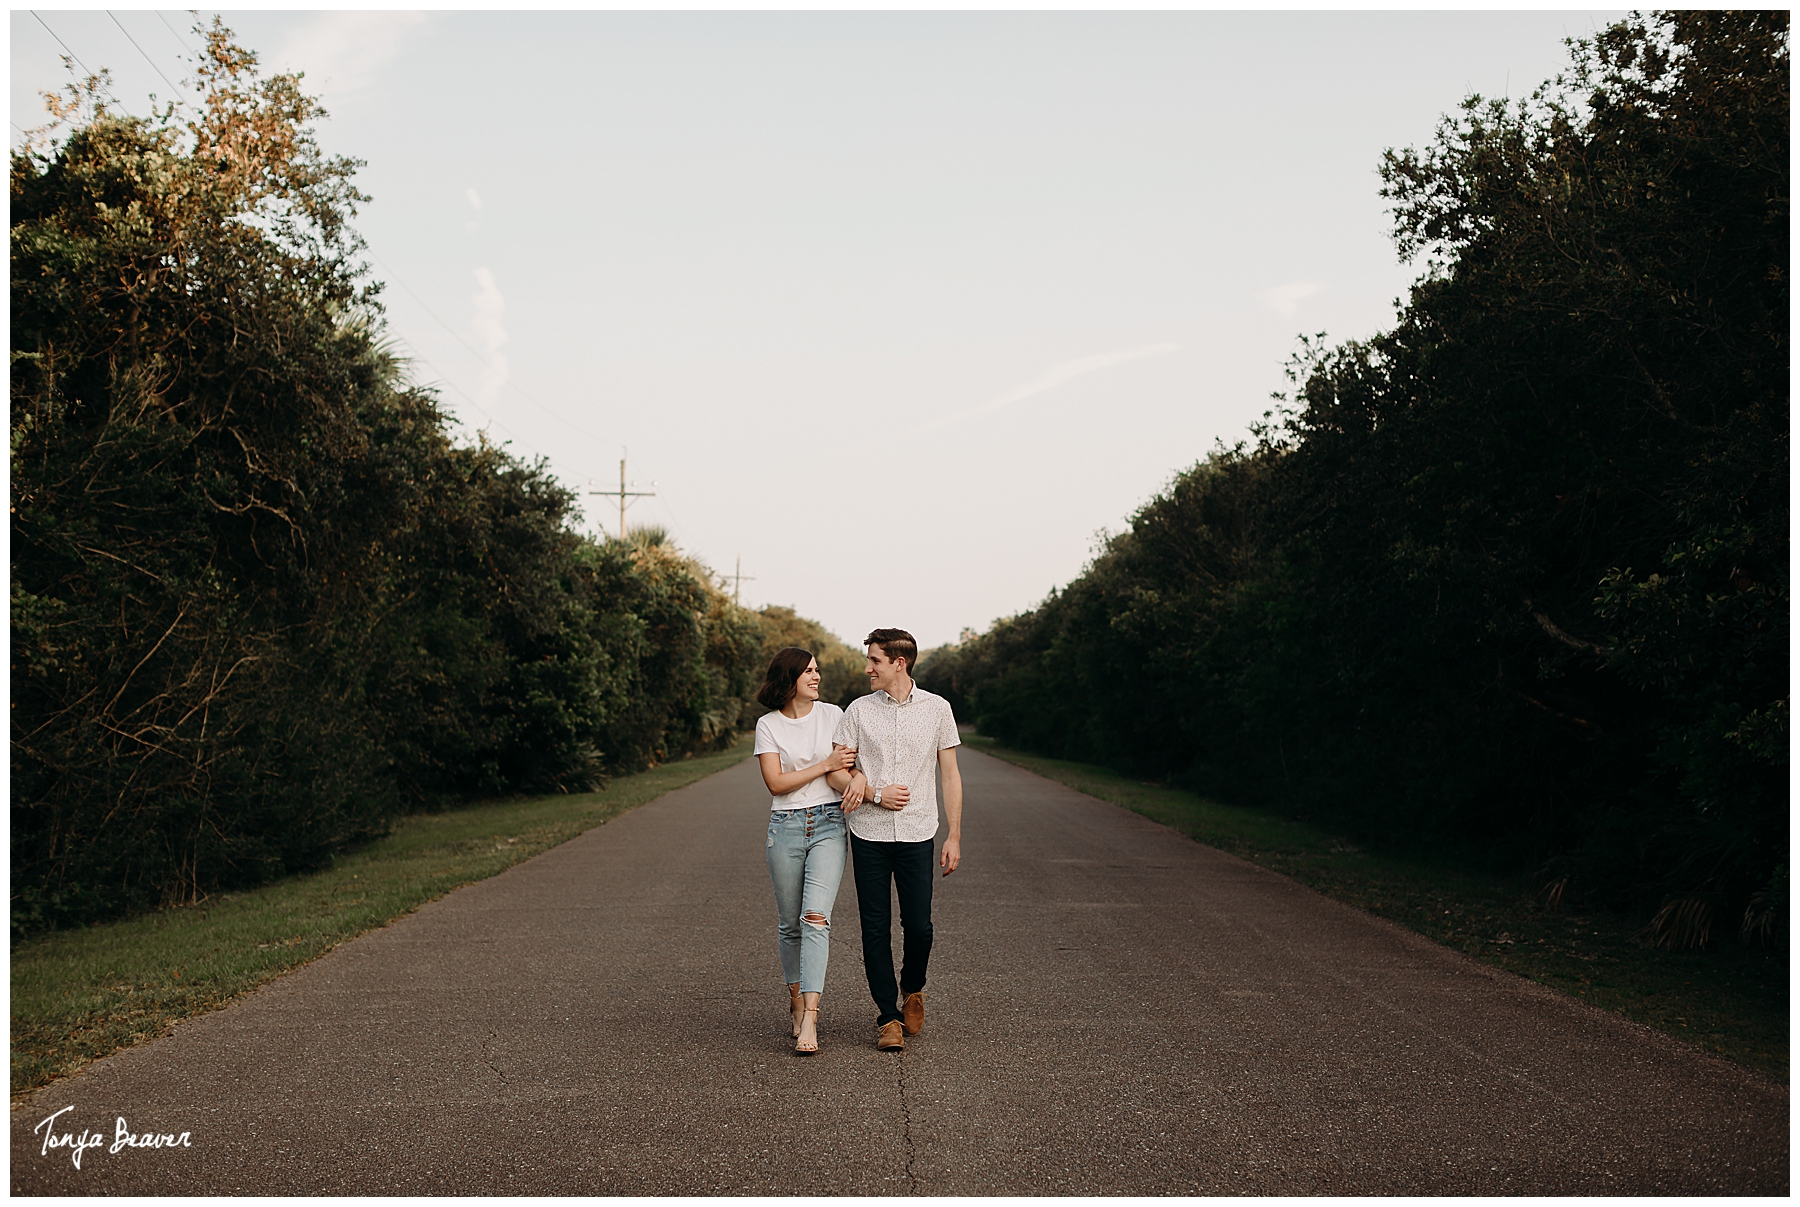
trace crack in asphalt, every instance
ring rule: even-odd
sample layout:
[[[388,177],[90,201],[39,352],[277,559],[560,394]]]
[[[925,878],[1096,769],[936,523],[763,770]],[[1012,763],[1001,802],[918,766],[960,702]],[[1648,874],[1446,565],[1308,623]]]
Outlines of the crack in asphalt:
[[[916,1149],[913,1137],[909,1103],[907,1097],[905,1071],[906,1062],[904,1053],[896,1058],[899,1066],[898,1080],[903,1126],[903,1137],[906,1155],[905,1170],[912,1193],[917,1193],[919,1188],[914,1168]]]
[[[480,1042],[480,1056],[481,1062],[498,1076],[503,1086],[509,1086],[510,1084],[503,1070],[488,1057],[488,1049],[490,1040],[498,1040],[497,1031],[491,1030]]]

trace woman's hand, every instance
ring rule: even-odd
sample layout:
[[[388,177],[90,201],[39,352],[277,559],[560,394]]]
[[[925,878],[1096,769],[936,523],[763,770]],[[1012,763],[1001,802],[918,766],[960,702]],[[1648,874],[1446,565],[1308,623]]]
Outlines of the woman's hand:
[[[861,771],[855,771],[843,794],[842,807],[846,814],[854,812],[862,804],[867,792],[868,781]]]
[[[855,771],[854,764],[856,749],[852,747],[837,747],[821,766],[826,769],[825,780],[831,790],[841,799]]]
[[[830,777],[843,775],[854,767],[857,750],[852,747],[834,748],[833,752],[820,762],[792,772],[781,771],[779,753],[765,752],[757,757],[765,783],[771,795],[778,796],[793,792],[818,779],[825,778],[830,784]]]

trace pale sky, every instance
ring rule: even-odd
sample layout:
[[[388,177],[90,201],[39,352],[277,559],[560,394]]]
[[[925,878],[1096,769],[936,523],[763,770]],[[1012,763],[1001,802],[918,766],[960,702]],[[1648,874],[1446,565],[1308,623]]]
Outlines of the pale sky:
[[[1423,144],[1467,93],[1522,96],[1564,67],[1563,37],[1592,33],[1620,12],[1064,13],[252,12],[224,16],[269,69],[300,69],[332,115],[319,129],[327,150],[368,160],[358,182],[374,198],[356,220],[387,286],[388,324],[471,440],[479,427],[572,486],[616,489],[622,454],[640,491],[628,520],[666,526],[684,549],[726,575],[742,556],[745,604],[788,603],[855,644],[871,627],[906,627],[927,647],[1030,607],[1078,574],[1096,543],[1219,440],[1234,443],[1266,408],[1302,332],[1360,339],[1387,327],[1415,270],[1397,263],[1376,172],[1384,148]],[[186,75],[197,41],[187,12],[15,10],[10,20],[12,145],[43,118],[37,91],[64,83],[60,40],[89,68],[110,67],[119,101],[139,113]],[[617,501],[585,498],[588,529],[616,529]]]

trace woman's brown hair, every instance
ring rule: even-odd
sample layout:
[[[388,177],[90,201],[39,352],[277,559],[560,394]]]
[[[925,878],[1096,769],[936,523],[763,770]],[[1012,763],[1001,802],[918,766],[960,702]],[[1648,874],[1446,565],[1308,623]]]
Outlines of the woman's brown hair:
[[[766,672],[764,680],[756,694],[757,701],[772,711],[784,708],[794,697],[797,679],[815,658],[810,651],[797,647],[785,647],[775,654]]]

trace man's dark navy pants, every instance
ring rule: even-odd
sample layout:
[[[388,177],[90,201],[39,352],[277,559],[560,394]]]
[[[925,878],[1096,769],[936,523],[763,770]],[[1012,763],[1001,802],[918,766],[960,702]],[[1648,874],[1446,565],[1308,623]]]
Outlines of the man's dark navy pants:
[[[877,1025],[900,1019],[899,996],[924,989],[933,936],[930,913],[934,865],[934,840],[894,842],[864,840],[851,833],[850,844],[861,922],[864,965],[871,995],[880,1012]],[[898,898],[903,936],[903,963],[897,987],[892,957],[890,881]]]

